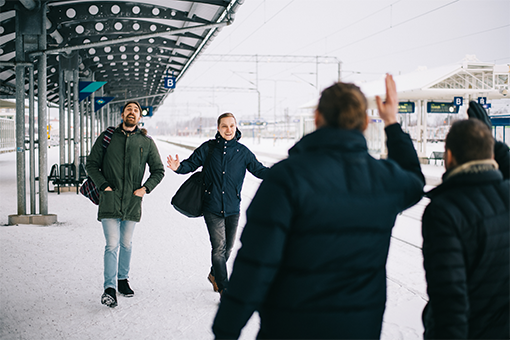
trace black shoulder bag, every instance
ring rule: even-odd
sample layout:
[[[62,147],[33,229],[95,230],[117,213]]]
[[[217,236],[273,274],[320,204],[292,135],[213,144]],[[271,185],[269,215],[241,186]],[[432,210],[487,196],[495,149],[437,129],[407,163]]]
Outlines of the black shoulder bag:
[[[204,163],[201,171],[196,172],[187,179],[180,187],[172,198],[171,203],[177,211],[188,217],[198,217],[203,216],[203,200],[207,189],[204,180],[205,169],[211,158],[214,147],[214,140],[209,140],[209,150],[208,155]]]
[[[99,191],[98,189],[90,177],[88,176],[80,188],[80,193],[91,200],[93,204],[99,205]],[[102,143],[104,150],[105,154],[108,147],[115,129],[115,127],[108,127],[105,131],[104,137]]]

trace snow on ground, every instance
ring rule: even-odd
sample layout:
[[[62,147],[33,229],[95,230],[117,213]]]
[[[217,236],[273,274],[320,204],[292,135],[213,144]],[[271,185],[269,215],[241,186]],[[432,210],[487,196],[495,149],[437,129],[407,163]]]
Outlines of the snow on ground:
[[[210,264],[210,246],[207,232],[203,218],[189,219],[176,212],[169,204],[169,200],[187,176],[177,175],[168,169],[162,183],[144,199],[142,220],[135,229],[130,279],[135,296],[131,298],[119,297],[119,306],[113,309],[101,305],[104,238],[100,222],[96,221],[97,207],[82,196],[72,192],[48,193],[49,213],[57,214],[58,223],[48,227],[32,225],[7,226],[8,216],[17,213],[15,153],[3,153],[0,159],[0,339],[95,339],[99,338],[140,339],[212,339],[211,326],[219,301],[219,296],[206,279]],[[395,225],[388,261],[388,298],[381,339],[421,339],[422,335],[421,313],[427,299],[420,247],[421,243],[420,218],[426,203],[425,199],[398,217]],[[269,165],[284,157],[291,144],[282,140],[258,141],[248,138],[241,140],[255,152],[264,164]],[[243,189],[239,235],[245,222],[244,213],[260,182],[248,172]],[[155,138],[164,163],[168,154],[178,154],[183,160],[192,152]],[[255,339],[259,321],[256,313],[242,332],[241,339]],[[429,178],[439,178],[443,170],[442,166],[424,165],[423,169]],[[58,148],[49,148],[48,167],[58,161]],[[206,140],[174,138],[173,141],[197,145]],[[238,241],[229,263],[230,271],[235,253],[240,245]]]

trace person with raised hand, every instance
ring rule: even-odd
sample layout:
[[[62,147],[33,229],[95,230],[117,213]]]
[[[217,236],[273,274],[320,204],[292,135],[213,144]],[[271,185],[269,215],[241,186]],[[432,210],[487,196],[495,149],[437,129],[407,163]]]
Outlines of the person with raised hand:
[[[204,180],[206,188],[206,193],[203,204],[203,214],[210,238],[211,248],[211,260],[212,264],[207,278],[213,286],[213,290],[221,294],[228,289],[228,276],[226,264],[230,256],[235,242],[240,212],[241,192],[245,175],[247,170],[257,178],[263,179],[268,168],[258,161],[253,153],[244,145],[239,142],[242,136],[241,132],[237,127],[235,116],[231,113],[224,113],[217,118],[217,132],[214,140],[206,141],[196,149],[188,159],[180,161],[177,154],[174,159],[170,154],[167,158],[167,167],[179,174],[186,174],[194,171],[205,164],[209,154],[211,152],[210,160],[204,170]]]
[[[455,122],[446,136],[445,147],[445,171],[442,183],[425,195],[431,200],[422,217],[423,254],[429,300],[423,312],[424,339],[510,339],[510,252],[510,213],[509,148],[505,143],[495,142],[491,134],[491,121],[482,106],[472,101],[467,112],[470,119]]]
[[[305,136],[289,150],[289,157],[273,166],[261,184],[247,211],[247,222],[241,237],[242,246],[236,257],[228,291],[223,296],[212,327],[216,339],[236,339],[252,314],[257,310],[260,316],[259,339],[330,339],[353,338],[372,339],[380,337],[386,298],[386,263],[392,228],[398,213],[420,201],[423,193],[424,179],[417,154],[409,135],[403,132],[397,121],[398,102],[396,86],[392,76],[386,75],[386,101],[377,98],[379,113],[386,127],[388,159],[375,159],[368,152],[367,144],[363,134],[369,123],[366,98],[355,84],[337,83],[323,91],[315,115],[316,131]]]

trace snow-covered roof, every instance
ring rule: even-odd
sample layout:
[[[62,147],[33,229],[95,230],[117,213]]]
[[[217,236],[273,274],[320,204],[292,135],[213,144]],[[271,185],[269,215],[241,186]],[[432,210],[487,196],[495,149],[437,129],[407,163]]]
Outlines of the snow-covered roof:
[[[399,101],[415,101],[420,100],[452,102],[454,97],[474,98],[479,97],[487,97],[488,100],[505,98],[504,90],[508,93],[510,73],[510,64],[498,65],[476,61],[465,61],[460,64],[447,65],[431,69],[422,69],[406,74],[394,76],[397,87]],[[367,98],[369,105],[369,109],[376,109],[375,96],[385,97],[385,89],[384,78],[380,80],[358,84]],[[318,98],[303,104],[301,108],[314,109],[318,102]]]
[[[509,81],[509,65],[496,65],[491,63],[475,62],[465,62],[461,64],[443,66],[438,68],[419,70],[403,75],[394,76],[397,87],[399,101],[415,101],[419,100],[438,101],[447,101],[452,102],[454,97],[468,97],[472,98],[481,97],[485,97],[489,100],[506,98],[502,90],[508,91]],[[383,79],[369,83],[361,84],[360,87],[367,98],[370,110],[375,108],[375,96],[378,95],[384,98],[385,94],[385,87]]]

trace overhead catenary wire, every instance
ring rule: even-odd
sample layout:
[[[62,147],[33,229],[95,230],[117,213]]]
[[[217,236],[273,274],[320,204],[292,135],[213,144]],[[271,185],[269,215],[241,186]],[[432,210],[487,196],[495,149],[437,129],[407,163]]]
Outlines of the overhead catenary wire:
[[[390,26],[379,31],[359,39],[343,46],[330,51],[326,52],[326,54],[329,54],[345,48],[363,41],[375,36],[392,29],[399,26],[417,19],[421,17],[429,14],[448,6],[460,1],[461,0],[456,0],[449,2],[450,3],[435,8],[431,10],[404,21],[394,25],[393,26],[390,22]]]
[[[269,22],[277,16],[295,1],[296,0],[292,0],[288,3],[271,17],[265,21],[264,22],[264,23],[255,29],[252,33],[245,37],[245,39],[244,39],[230,50],[231,51],[243,44],[243,43],[256,33]]]
[[[445,43],[481,34],[505,28],[510,27],[510,24],[497,27],[460,36],[448,39],[427,44],[416,46],[412,48],[397,51],[389,53],[382,55],[373,56],[369,58],[361,60],[351,63],[353,65],[358,63],[362,63],[367,61],[389,56],[396,54],[400,54],[404,52],[407,52],[418,49],[428,47]],[[509,56],[501,58],[502,59],[507,59]]]
[[[332,33],[327,35],[323,38],[314,42],[304,46],[294,51],[295,52],[299,51],[305,48],[309,47],[318,43],[319,41],[327,39],[332,36],[337,34],[342,31],[355,25],[379,13],[383,11],[397,3],[401,1],[402,0],[397,0],[391,4],[376,11],[352,23],[343,27],[336,31]]]

